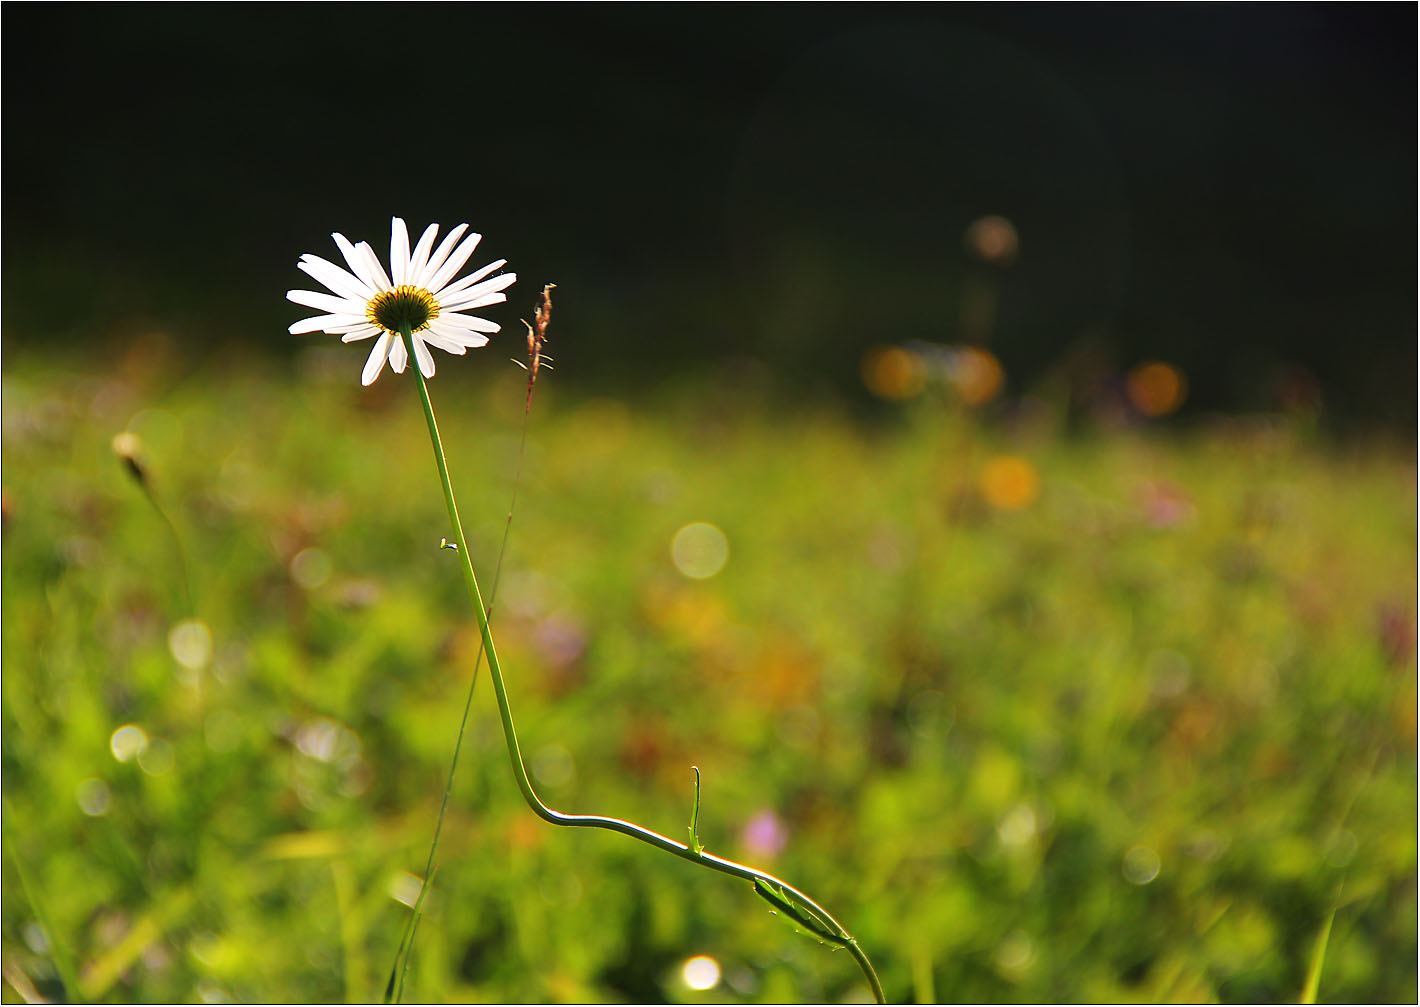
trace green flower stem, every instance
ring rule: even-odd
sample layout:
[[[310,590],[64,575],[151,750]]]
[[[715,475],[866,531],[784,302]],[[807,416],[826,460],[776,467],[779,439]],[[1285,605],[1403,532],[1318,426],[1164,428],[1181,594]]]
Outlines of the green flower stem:
[[[702,851],[698,852],[684,844],[630,822],[602,816],[565,814],[545,806],[536,793],[524,766],[504,682],[485,607],[459,517],[433,408],[428,394],[426,382],[418,366],[410,333],[406,329],[402,335],[417,383],[442,487],[446,506],[466,584],[474,606],[502,724],[507,750],[517,785],[531,810],[545,821],[559,826],[600,828],[622,834],[712,870],[753,883],[759,891],[763,885],[780,890],[822,924],[811,928],[820,939],[851,951],[879,1003],[886,1003],[880,980],[867,957],[850,934],[831,915],[807,895],[767,873]]]
[[[120,451],[115,438],[115,451],[120,453],[120,458],[127,472],[137,484],[150,505],[166,528],[174,544],[183,586],[184,596],[187,604],[186,613],[189,617],[196,617],[197,609],[187,552],[184,546],[182,537],[157,496],[147,469],[130,450]]]
[[[187,615],[195,618],[197,614],[196,601],[187,553],[177,528],[158,500],[153,489],[145,478],[141,484],[143,492],[167,529],[176,549],[187,607]]]

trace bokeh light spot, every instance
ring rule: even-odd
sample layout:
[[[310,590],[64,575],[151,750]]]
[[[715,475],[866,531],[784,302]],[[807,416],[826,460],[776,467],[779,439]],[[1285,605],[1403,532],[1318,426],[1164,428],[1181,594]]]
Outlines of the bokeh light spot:
[[[160,738],[154,738],[138,756],[138,762],[141,769],[149,775],[158,776],[170,771],[174,767],[175,759],[172,747],[168,742]]]
[[[720,966],[714,958],[702,955],[690,958],[683,964],[681,972],[684,983],[693,990],[702,991],[711,989],[719,983],[721,975]]]
[[[316,718],[301,725],[294,735],[293,740],[298,750],[304,755],[317,761],[348,767],[359,759],[362,746],[359,736],[344,726],[327,718]]]
[[[671,547],[671,555],[676,568],[685,576],[695,579],[707,579],[719,573],[726,563],[728,556],[728,541],[723,532],[713,524],[698,522],[683,526],[674,536]]]
[[[1000,392],[1004,383],[1004,370],[996,356],[981,347],[967,346],[954,353],[950,368],[950,380],[958,395],[966,405],[976,407],[990,403]]]
[[[1139,365],[1130,371],[1126,379],[1126,389],[1130,402],[1139,413],[1151,417],[1160,417],[1175,412],[1186,398],[1187,380],[1179,369],[1167,363],[1153,361]]]
[[[1039,479],[1034,465],[1026,459],[1016,456],[998,456],[988,461],[982,472],[980,479],[981,491],[987,502],[998,509],[1013,510],[1024,508],[1035,500],[1039,491]]]
[[[1028,935],[1018,930],[1009,934],[998,946],[994,955],[997,966],[1006,974],[1018,974],[1024,972],[1034,960],[1034,946]]]
[[[212,657],[213,643],[211,632],[205,623],[198,619],[186,619],[173,626],[168,635],[168,643],[170,651],[175,659],[186,668],[196,671],[206,667]]]
[[[925,388],[927,379],[926,363],[919,354],[901,347],[874,347],[863,356],[861,368],[862,378],[868,390],[878,397],[890,400],[904,400],[920,395]]]
[[[329,555],[323,550],[313,546],[302,550],[295,555],[290,563],[290,573],[296,584],[307,590],[318,588],[328,580],[331,574],[333,565]]]
[[[1160,857],[1152,848],[1142,845],[1136,845],[1127,851],[1123,861],[1122,872],[1126,880],[1135,885],[1144,885],[1153,881],[1159,874],[1161,867]]]
[[[113,755],[119,762],[129,762],[141,755],[148,746],[149,742],[146,732],[139,726],[132,724],[127,724],[116,729],[112,734],[110,740],[110,748]]]
[[[1037,819],[1032,807],[1022,803],[1015,806],[1001,819],[997,826],[998,835],[1003,845],[1013,848],[1024,847],[1034,839],[1037,833]]]
[[[968,252],[985,263],[997,266],[1008,266],[1013,263],[1019,250],[1019,237],[1015,225],[1004,216],[989,214],[976,219],[966,230],[964,240]]]
[[[81,782],[76,789],[76,798],[83,813],[92,817],[102,816],[108,812],[111,802],[109,789],[102,779],[90,778]]]

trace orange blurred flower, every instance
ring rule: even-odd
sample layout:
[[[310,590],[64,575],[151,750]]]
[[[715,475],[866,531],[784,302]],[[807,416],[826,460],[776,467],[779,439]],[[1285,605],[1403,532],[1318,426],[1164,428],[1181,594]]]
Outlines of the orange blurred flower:
[[[1187,393],[1187,380],[1181,370],[1167,363],[1152,361],[1139,365],[1130,371],[1126,379],[1126,389],[1130,402],[1139,413],[1150,417],[1160,417],[1174,412],[1182,405]]]
[[[985,466],[980,477],[980,487],[982,494],[991,505],[1001,510],[1016,510],[1026,507],[1035,500],[1039,492],[1039,479],[1036,468],[1029,460],[1018,456],[1002,455],[990,459]]]
[[[862,378],[867,388],[878,397],[891,400],[905,400],[921,394],[927,383],[927,368],[925,362],[919,354],[901,347],[879,347],[872,348],[865,353],[861,367]]]
[[[959,396],[969,406],[976,407],[992,401],[1000,392],[1004,382],[1004,371],[997,357],[986,349],[967,345],[958,351],[951,367],[951,380]]]

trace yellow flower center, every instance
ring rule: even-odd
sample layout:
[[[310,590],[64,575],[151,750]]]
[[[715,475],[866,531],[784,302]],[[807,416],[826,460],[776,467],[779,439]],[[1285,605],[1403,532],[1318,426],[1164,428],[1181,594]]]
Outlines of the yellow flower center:
[[[407,325],[411,332],[417,332],[427,327],[430,321],[439,316],[439,306],[430,292],[422,288],[406,284],[381,293],[368,301],[366,315],[371,323],[386,331],[397,334]]]

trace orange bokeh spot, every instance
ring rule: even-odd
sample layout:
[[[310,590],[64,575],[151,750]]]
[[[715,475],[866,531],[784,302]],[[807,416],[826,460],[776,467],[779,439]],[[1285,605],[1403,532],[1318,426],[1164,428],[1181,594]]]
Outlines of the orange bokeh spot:
[[[994,507],[1004,510],[1016,510],[1026,507],[1035,500],[1039,492],[1039,477],[1033,464],[1025,458],[1004,455],[992,458],[983,469],[980,479],[980,489],[986,500]]]
[[[982,261],[995,266],[1007,266],[1014,262],[1019,248],[1019,239],[1017,230],[1012,222],[1003,216],[991,214],[979,218],[968,227],[965,236],[965,243],[968,250]]]
[[[1187,382],[1185,376],[1178,368],[1166,363],[1154,361],[1141,364],[1130,371],[1126,379],[1126,388],[1129,399],[1134,408],[1145,416],[1158,417],[1170,414],[1181,406],[1187,394]]]
[[[919,354],[900,347],[876,347],[869,350],[864,356],[861,369],[864,383],[871,392],[881,398],[892,400],[905,400],[919,395],[925,388],[927,377],[927,366]]]
[[[987,350],[976,347],[964,347],[952,369],[952,382],[962,400],[968,405],[975,407],[991,402],[1000,392],[1004,382],[1004,371],[998,359]]]

